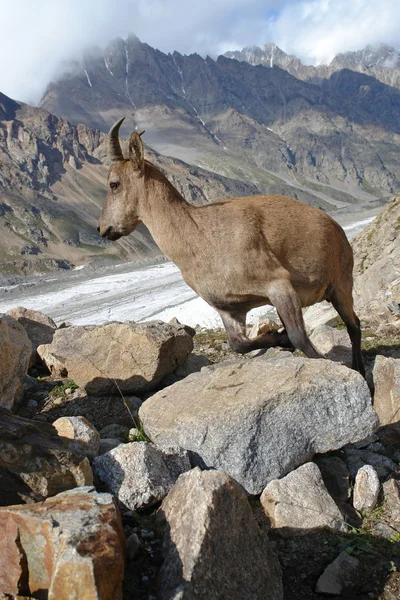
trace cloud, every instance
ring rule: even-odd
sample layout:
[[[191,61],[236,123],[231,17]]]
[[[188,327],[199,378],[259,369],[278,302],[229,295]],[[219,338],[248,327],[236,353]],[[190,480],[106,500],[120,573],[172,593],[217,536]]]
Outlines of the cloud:
[[[398,25],[400,21],[400,4],[398,0],[382,0],[378,2],[374,0],[307,0],[309,1],[294,2],[285,6],[276,19],[270,20],[266,26],[266,37],[272,38],[275,43],[287,52],[297,55],[307,64],[329,63],[337,53],[353,50],[360,50],[368,44],[373,45],[385,43],[399,49],[400,43],[400,31]]]
[[[21,0],[2,3],[2,34],[0,38],[0,91],[14,98],[31,103],[39,101],[49,81],[59,74],[63,61],[81,58],[84,49],[96,45],[103,47],[116,36],[125,37],[132,31],[143,41],[165,52],[176,50],[180,52],[215,56],[226,50],[273,41],[288,52],[296,54],[307,63],[329,61],[337,52],[361,48],[367,44],[382,41],[399,47],[398,23],[400,19],[400,3],[396,0],[328,0],[205,0],[189,3],[185,0],[56,0]]]

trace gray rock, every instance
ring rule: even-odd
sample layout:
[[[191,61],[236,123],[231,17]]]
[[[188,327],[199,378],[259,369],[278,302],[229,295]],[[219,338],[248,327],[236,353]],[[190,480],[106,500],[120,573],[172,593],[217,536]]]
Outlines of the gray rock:
[[[199,466],[223,470],[236,480],[251,494],[260,494],[269,480],[283,476],[318,453],[324,453],[341,447],[349,441],[358,441],[373,432],[379,422],[372,408],[368,385],[359,374],[331,361],[286,357],[267,359],[261,357],[250,360],[240,360],[228,365],[220,364],[219,368],[209,367],[157,393],[144,402],[139,413],[146,434],[159,446],[178,446],[189,450],[192,462]]]
[[[345,462],[338,457],[334,456],[330,457],[322,456],[315,459],[314,461],[319,468],[325,485],[329,493],[336,502],[346,502],[350,496],[351,492],[350,481],[350,474],[346,466]]]
[[[378,415],[381,425],[388,425],[400,421],[400,359],[389,358],[378,355],[375,360],[373,372],[373,377],[375,389],[374,398],[374,407]]]
[[[137,555],[141,547],[141,543],[139,538],[136,533],[132,533],[127,539],[126,543],[127,551],[127,555],[129,560],[133,560]]]
[[[62,417],[54,421],[53,425],[59,435],[72,441],[68,445],[70,450],[84,455],[91,459],[95,458],[98,454],[100,443],[100,437],[96,428],[86,419],[80,416],[74,417]]]
[[[312,332],[318,327],[326,325],[332,327],[340,323],[341,319],[336,311],[330,303],[325,301],[309,307],[303,313],[304,320],[307,330]]]
[[[373,466],[381,480],[385,479],[394,472],[398,471],[398,466],[389,458],[383,455],[363,449],[358,449],[351,447],[346,447],[344,450],[344,459],[352,477],[355,478],[359,469],[368,464]]]
[[[391,199],[377,218],[353,241],[354,259],[354,296],[356,307],[356,311],[361,319],[374,324],[384,323],[386,327],[398,323],[398,315],[392,313],[388,307],[393,301],[400,303],[400,251],[398,221],[400,214],[400,197]]]
[[[125,426],[117,424],[111,424],[104,427],[99,431],[100,439],[111,438],[118,439],[122,441],[128,441],[129,428]]]
[[[391,526],[395,528],[398,531],[400,531],[400,484],[398,480],[391,478],[383,484],[383,490],[385,502],[385,509],[389,516]]]
[[[31,361],[31,365],[37,363],[41,363],[40,358],[36,351],[38,346],[44,344],[50,344],[53,338],[54,333],[57,328],[56,323],[49,317],[38,311],[37,311],[19,306],[8,311],[8,314],[17,320],[24,328],[33,347],[33,352]]]
[[[201,354],[190,354],[186,360],[175,370],[174,374],[179,378],[184,378],[193,373],[201,371],[202,368],[211,364],[208,358]]]
[[[99,447],[98,456],[102,455],[112,450],[121,444],[121,440],[114,438],[101,438]]]
[[[274,529],[285,538],[295,535],[304,535],[316,529],[327,527],[337,531],[345,532],[347,529],[342,516],[334,501],[328,493],[317,465],[311,462],[301,466],[281,479],[271,481],[264,490],[261,496],[260,501],[264,511],[268,516]]]
[[[360,449],[366,448],[372,444],[379,441],[379,437],[375,434],[371,434],[371,435],[366,437],[365,439],[358,442],[352,444],[355,448]]]
[[[24,329],[15,319],[8,315],[0,314],[0,406],[9,409],[14,410],[17,408],[22,397],[24,380],[26,376],[32,353],[32,345]]]
[[[346,551],[342,551],[336,559],[328,566],[320,577],[316,585],[316,592],[323,594],[340,596],[345,589],[352,588],[356,573],[360,565],[360,561],[354,557],[349,555]]]
[[[335,329],[326,325],[321,325],[314,330],[310,337],[310,339],[319,351],[331,360],[345,364],[350,367],[352,361],[352,354],[351,345],[347,330],[343,329]]]
[[[185,600],[220,600],[224,598],[231,600],[283,600],[283,594],[280,567],[270,548],[267,536],[259,528],[254,519],[250,506],[244,493],[235,482],[224,473],[217,471],[201,471],[198,467],[180,477],[161,507],[166,519],[164,546],[165,559],[161,571],[160,595],[162,600],[180,599]]]
[[[38,346],[38,353],[52,372],[56,374],[70,377],[90,395],[101,396],[120,393],[130,394],[153,389],[166,375],[174,370],[185,361],[193,348],[193,339],[181,325],[168,324],[158,321],[139,324],[127,321],[123,323],[113,322],[102,325],[78,326],[56,330],[51,344]]]
[[[172,487],[180,474],[191,469],[188,453],[179,448],[167,448],[162,450],[147,442],[135,442],[120,445],[112,450],[96,458],[93,463],[94,474],[104,483],[109,491],[116,496],[123,506],[132,510],[145,506],[149,506],[163,499]]]
[[[359,469],[356,476],[353,494],[353,504],[354,508],[362,513],[374,509],[377,503],[380,489],[380,482],[379,477],[375,469],[370,465],[365,465]]]
[[[254,323],[251,327],[248,336],[252,338],[256,337],[261,334],[273,331],[277,331],[284,326],[282,324],[277,317],[276,319],[270,316],[270,318],[264,317],[265,318],[260,318],[258,322]]]
[[[39,501],[68,489],[93,483],[92,471],[87,457],[83,457],[80,453],[72,452],[65,438],[59,436],[56,430],[52,425],[24,418],[13,414],[4,408],[0,408],[0,449],[1,483],[6,482],[7,486],[0,486],[0,505],[10,504],[9,499],[8,487],[18,482],[23,485],[16,486],[13,503]]]

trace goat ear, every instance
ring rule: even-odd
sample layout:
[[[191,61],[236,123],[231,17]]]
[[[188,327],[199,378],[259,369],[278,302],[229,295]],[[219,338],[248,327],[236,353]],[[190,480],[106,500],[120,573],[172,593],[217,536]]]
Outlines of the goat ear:
[[[136,132],[132,132],[129,142],[129,158],[135,170],[142,171],[144,167],[144,153],[143,144],[140,135]]]

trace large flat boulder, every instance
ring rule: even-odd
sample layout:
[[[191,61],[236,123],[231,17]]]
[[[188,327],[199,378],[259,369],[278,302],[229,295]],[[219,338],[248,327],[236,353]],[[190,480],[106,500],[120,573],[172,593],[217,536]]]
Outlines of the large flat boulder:
[[[39,355],[53,373],[71,378],[90,395],[99,396],[122,393],[129,394],[146,391],[155,387],[165,376],[173,371],[186,360],[193,348],[192,336],[188,333],[183,325],[164,323],[160,321],[139,324],[128,321],[123,323],[113,322],[102,325],[76,326],[56,330],[51,344],[37,347]]]
[[[70,600],[75,597],[84,600],[119,600],[121,596],[122,581],[124,569],[124,536],[119,513],[111,494],[99,494],[89,486],[61,493],[47,501],[25,506],[11,506],[0,509],[0,534],[2,547],[0,565],[0,591],[13,597],[18,595],[51,600]]]
[[[16,409],[23,393],[23,379],[27,372],[32,353],[32,345],[24,329],[15,319],[8,315],[0,314],[0,407],[8,408],[12,410]]]
[[[266,534],[261,531],[255,521],[245,494],[233,480],[224,473],[216,471],[202,472],[197,468],[182,475],[164,501],[161,508],[166,520],[164,547],[165,557],[160,576],[160,599],[165,600],[179,599],[184,600],[249,600],[283,600],[283,589],[279,564],[272,552]]]
[[[358,373],[331,361],[286,357],[267,359],[261,357],[207,368],[155,394],[142,404],[139,413],[146,434],[159,446],[179,446],[189,451],[193,464],[223,470],[236,480],[251,494],[259,494],[270,480],[279,478],[312,458],[314,454],[327,452],[364,438],[376,429],[379,421],[372,407],[370,393],[365,381]]]

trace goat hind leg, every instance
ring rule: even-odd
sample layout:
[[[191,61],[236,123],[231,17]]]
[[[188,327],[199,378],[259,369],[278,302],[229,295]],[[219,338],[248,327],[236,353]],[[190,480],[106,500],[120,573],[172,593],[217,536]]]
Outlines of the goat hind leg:
[[[300,300],[296,292],[290,282],[285,280],[281,280],[275,282],[269,286],[267,291],[268,296],[275,307],[285,327],[289,339],[294,346],[302,351],[308,358],[325,358],[313,345],[309,339],[305,329]]]
[[[330,299],[332,304],[345,324],[352,344],[352,369],[358,371],[361,375],[365,377],[365,370],[361,350],[361,330],[359,318],[358,318],[353,309],[353,301],[351,288],[346,292],[340,290],[335,288],[332,293]]]

